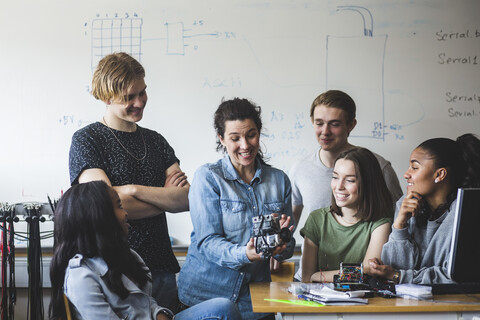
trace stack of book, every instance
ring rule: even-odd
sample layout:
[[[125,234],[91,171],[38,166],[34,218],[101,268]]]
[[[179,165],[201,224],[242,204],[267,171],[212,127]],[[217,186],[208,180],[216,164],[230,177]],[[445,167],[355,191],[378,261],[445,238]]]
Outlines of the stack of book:
[[[326,286],[315,286],[317,287],[312,287],[299,293],[298,290],[291,293],[297,294],[298,297],[308,301],[313,301],[319,303],[323,305],[359,305],[368,304],[368,299],[364,298],[371,291],[367,290],[347,291],[345,292],[334,290]]]

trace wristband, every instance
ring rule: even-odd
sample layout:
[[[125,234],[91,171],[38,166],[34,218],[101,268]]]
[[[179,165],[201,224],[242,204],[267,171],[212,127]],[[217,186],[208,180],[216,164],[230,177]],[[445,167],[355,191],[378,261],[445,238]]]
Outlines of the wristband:
[[[398,284],[400,281],[401,273],[397,270],[395,270],[393,274],[393,278],[392,279],[394,283]]]

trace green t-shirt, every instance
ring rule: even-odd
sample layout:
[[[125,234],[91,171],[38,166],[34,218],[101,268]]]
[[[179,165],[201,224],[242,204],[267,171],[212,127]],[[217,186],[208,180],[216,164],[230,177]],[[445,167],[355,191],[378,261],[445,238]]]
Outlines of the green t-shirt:
[[[367,250],[372,232],[378,227],[386,223],[391,223],[390,219],[386,218],[382,218],[378,220],[369,222],[359,222],[351,226],[343,226],[336,221],[329,208],[323,208],[314,211],[310,214],[305,224],[300,233],[303,237],[307,237],[313,242],[318,245],[318,271],[337,270],[340,268],[340,262],[351,263],[362,263]]]

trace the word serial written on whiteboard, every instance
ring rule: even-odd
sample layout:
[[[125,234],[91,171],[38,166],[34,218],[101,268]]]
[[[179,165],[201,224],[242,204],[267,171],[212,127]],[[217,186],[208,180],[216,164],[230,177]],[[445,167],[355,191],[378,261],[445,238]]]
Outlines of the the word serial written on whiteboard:
[[[435,35],[435,39],[440,42],[456,42],[460,43],[468,41],[480,41],[480,33],[479,29],[472,30],[468,29],[467,30],[461,31],[446,32],[442,30],[438,31]],[[476,52],[472,52],[472,54],[459,56],[454,54],[445,52],[438,53],[438,58],[437,63],[441,65],[479,65],[480,62],[480,58]]]

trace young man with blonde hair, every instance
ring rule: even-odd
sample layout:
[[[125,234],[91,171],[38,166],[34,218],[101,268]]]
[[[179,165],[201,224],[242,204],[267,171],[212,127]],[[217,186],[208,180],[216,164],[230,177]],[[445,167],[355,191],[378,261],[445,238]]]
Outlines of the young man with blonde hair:
[[[116,190],[128,214],[130,229],[128,238],[130,246],[141,256],[152,273],[153,287],[152,294],[159,304],[173,310],[178,306],[178,299],[175,273],[181,269],[173,253],[169,237],[165,212],[179,212],[188,210],[188,196],[189,184],[184,173],[180,169],[178,160],[173,149],[162,135],[154,131],[138,126],[137,122],[141,120],[148,99],[145,81],[145,70],[139,62],[126,53],[114,53],[104,57],[99,63],[92,80],[92,93],[95,98],[104,102],[106,106],[105,114],[102,119],[79,130],[73,135],[69,159],[71,185],[102,179]]]

